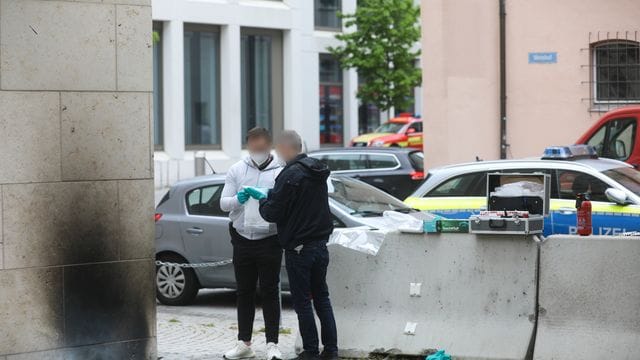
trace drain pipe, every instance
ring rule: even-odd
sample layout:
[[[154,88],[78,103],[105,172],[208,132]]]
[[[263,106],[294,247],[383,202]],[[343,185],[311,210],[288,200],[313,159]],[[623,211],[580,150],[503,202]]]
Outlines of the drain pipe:
[[[500,159],[507,159],[507,149],[509,145],[507,143],[507,114],[506,103],[507,99],[506,94],[506,21],[505,0],[499,0],[499,6],[500,48]]]

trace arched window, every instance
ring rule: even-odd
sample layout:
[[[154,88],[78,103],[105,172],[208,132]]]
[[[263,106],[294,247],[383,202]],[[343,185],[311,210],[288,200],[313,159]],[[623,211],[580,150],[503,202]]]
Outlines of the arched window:
[[[594,96],[596,102],[640,102],[640,43],[635,41],[619,40],[613,40],[609,41],[601,42],[592,45],[593,59]]]

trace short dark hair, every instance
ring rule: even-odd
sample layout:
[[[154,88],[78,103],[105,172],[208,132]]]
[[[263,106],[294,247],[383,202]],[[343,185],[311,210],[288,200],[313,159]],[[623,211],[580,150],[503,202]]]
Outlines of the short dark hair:
[[[265,128],[259,127],[255,127],[253,128],[247,132],[246,139],[247,142],[252,139],[262,138],[266,140],[270,143],[272,142],[272,138],[270,132]]]
[[[296,151],[301,152],[302,150],[302,139],[296,131],[292,130],[284,130],[279,134],[277,141],[278,144],[284,144],[289,146],[296,150]]]

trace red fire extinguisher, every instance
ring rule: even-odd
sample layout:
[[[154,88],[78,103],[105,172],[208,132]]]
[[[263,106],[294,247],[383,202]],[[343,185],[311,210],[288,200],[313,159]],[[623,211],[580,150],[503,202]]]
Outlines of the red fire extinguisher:
[[[582,236],[587,236],[592,234],[592,208],[591,203],[589,199],[589,195],[585,193],[581,193],[576,196],[577,222],[577,233]]]

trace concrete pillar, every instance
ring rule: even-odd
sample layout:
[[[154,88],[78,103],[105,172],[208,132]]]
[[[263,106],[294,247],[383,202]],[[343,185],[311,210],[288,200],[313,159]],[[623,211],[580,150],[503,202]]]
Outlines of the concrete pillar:
[[[184,159],[185,145],[184,102],[184,45],[183,22],[178,20],[163,22],[163,36],[161,40],[163,47],[163,74],[164,138],[164,151],[173,159]]]
[[[348,145],[350,140],[358,135],[359,107],[359,101],[357,97],[358,85],[358,77],[356,69],[350,69],[343,71],[344,87],[343,91],[344,97],[344,142],[344,146]]]
[[[357,97],[358,85],[358,75],[356,69],[349,69],[343,72],[343,82],[344,86],[343,90],[344,102],[343,100],[344,131],[344,144],[348,145],[350,140],[354,137],[358,136],[359,108],[359,101]],[[343,9],[341,10],[346,14],[354,14],[357,8],[357,1],[353,0],[345,0],[342,5]],[[351,32],[356,30],[353,28],[346,28],[343,21],[343,32]]]
[[[241,42],[240,25],[233,24],[221,27],[220,52],[221,71],[220,80],[224,90],[220,93],[221,101],[221,120],[222,148],[226,155],[232,158],[240,158],[242,147],[240,135],[242,131],[241,118],[241,70],[240,65]]]
[[[153,145],[151,113],[152,69],[151,1],[113,1],[98,3],[78,1],[0,0],[0,209],[0,360],[59,359],[156,359],[155,333],[153,188],[151,150]]]

